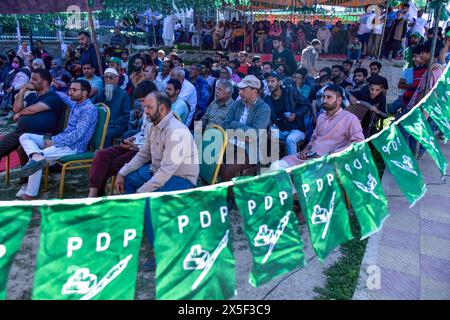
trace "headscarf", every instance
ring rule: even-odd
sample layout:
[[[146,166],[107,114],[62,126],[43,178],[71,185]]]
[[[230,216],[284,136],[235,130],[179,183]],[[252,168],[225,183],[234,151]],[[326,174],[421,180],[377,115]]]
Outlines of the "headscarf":
[[[57,67],[56,68],[52,68],[51,67],[50,72],[53,78],[60,80],[61,78],[65,72],[65,71],[64,67],[63,67],[60,59],[56,59],[56,58],[51,61],[57,65]]]

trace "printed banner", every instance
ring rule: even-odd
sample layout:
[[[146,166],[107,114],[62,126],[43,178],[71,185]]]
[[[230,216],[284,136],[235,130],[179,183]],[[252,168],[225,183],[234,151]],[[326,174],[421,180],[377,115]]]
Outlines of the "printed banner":
[[[7,291],[7,281],[10,269],[16,254],[19,250],[24,236],[32,216],[32,207],[20,206],[1,206],[0,209],[0,300],[5,300]]]
[[[288,173],[284,171],[277,171],[260,176],[248,178],[248,177],[234,179],[233,191],[236,203],[243,218],[244,228],[253,257],[253,264],[249,279],[249,283],[256,287],[292,270],[304,266],[303,244],[300,236],[298,222],[293,210],[293,201],[291,183],[291,179]]]
[[[99,200],[78,204],[65,204],[50,206],[45,206],[41,208],[42,219],[40,241],[33,293],[33,299],[84,300],[109,300],[116,299],[127,300],[134,299],[139,250],[141,242],[143,227],[144,199],[138,200]]]
[[[381,182],[378,175],[378,170],[373,158],[369,147],[366,142],[353,144],[353,147],[341,154],[335,158],[335,164],[339,178],[352,206],[361,228],[361,240],[380,230],[385,219],[388,217],[387,200],[381,185]]]
[[[450,106],[445,103],[443,103],[436,98],[432,93],[428,100],[423,103],[423,108],[428,114],[436,124],[442,133],[444,134],[445,144],[449,138],[450,140]],[[449,102],[450,104],[450,99]]]
[[[305,216],[308,226],[312,244],[315,251],[320,260],[323,261],[329,253],[341,244],[352,238],[348,215],[334,167],[333,162],[330,158],[326,157],[313,160],[295,169],[291,173],[293,177],[295,186],[298,192],[302,212]]]
[[[445,175],[448,162],[444,157],[441,150],[438,142],[435,137],[433,132],[423,115],[419,108],[415,108],[410,111],[408,116],[400,122],[404,129],[416,139],[425,149],[430,155],[437,165],[443,175]]]
[[[387,168],[393,176],[402,193],[403,193],[412,206],[426,193],[426,186],[424,183],[423,177],[415,158],[405,139],[398,129],[396,125],[391,125],[389,128],[381,132],[376,138],[371,140],[372,143],[382,156]]]
[[[228,299],[235,295],[235,262],[232,252],[233,246],[227,207],[227,187],[213,187],[206,190],[195,190],[177,194],[159,195],[155,194],[150,200],[152,224],[154,229],[155,237],[154,245],[156,261],[156,299],[185,299],[189,300]]]

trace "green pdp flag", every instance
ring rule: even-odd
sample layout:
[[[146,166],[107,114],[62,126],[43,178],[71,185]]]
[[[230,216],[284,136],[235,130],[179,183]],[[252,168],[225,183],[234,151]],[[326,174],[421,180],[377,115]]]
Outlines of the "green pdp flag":
[[[353,144],[352,148],[335,157],[335,165],[342,185],[349,199],[356,216],[361,227],[361,240],[380,230],[383,224],[384,220],[388,217],[387,200],[381,185],[381,182],[378,175],[378,171],[367,143],[363,142]]]
[[[33,293],[33,299],[84,300],[109,300],[113,299],[128,300],[134,299],[139,249],[142,237],[145,199],[133,200],[118,200],[94,199],[75,204],[58,204],[41,207],[42,218],[40,240]]]
[[[174,194],[153,195],[151,199],[151,216],[155,237],[154,243],[156,262],[156,299],[185,300],[228,299],[235,295],[235,262],[232,252],[232,240],[226,199],[227,195],[227,187],[222,186],[210,188],[200,189]]]
[[[302,212],[305,216],[307,223],[313,248],[321,261],[323,261],[329,253],[341,244],[352,238],[348,214],[336,174],[333,162],[329,157],[313,160],[309,160],[306,164],[294,169],[291,173],[293,177],[295,186],[298,192]]]
[[[250,284],[256,287],[292,270],[304,266],[303,245],[299,231],[299,226],[293,208],[293,201],[291,183],[291,179],[288,173],[284,171],[277,171],[260,176],[248,178],[240,178],[234,179],[233,191],[236,203],[243,218],[244,230],[248,240],[253,257],[253,264],[249,280]]]
[[[0,206],[0,300],[6,299],[7,287],[7,281],[10,269],[16,254],[19,250],[24,236],[32,216],[32,206],[12,206],[7,201],[4,206],[2,203]]]
[[[423,103],[423,108],[427,113],[431,117],[445,137],[445,143],[450,137],[450,107],[447,105],[434,98],[432,94],[428,100]]]
[[[437,141],[431,128],[425,119],[422,113],[419,108],[415,108],[410,111],[408,116],[400,122],[404,129],[416,139],[425,149],[430,155],[437,165],[443,175],[445,175],[446,169],[448,162],[444,157]]]
[[[412,207],[427,191],[422,174],[411,150],[403,136],[400,132],[396,125],[391,125],[388,129],[384,130],[375,138],[370,141],[381,154],[387,168],[393,176],[401,191],[410,203]]]

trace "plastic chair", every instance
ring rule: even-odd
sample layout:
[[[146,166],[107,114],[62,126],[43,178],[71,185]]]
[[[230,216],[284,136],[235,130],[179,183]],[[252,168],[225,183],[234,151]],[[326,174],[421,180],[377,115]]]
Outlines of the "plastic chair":
[[[103,149],[103,147],[109,122],[110,114],[110,110],[108,106],[102,103],[98,103],[96,104],[98,111],[98,118],[97,125],[88,147],[89,151],[79,154],[65,156],[54,162],[62,166],[59,190],[59,198],[63,198],[64,194],[64,189],[65,175],[66,171],[82,169],[90,169],[95,153],[95,151]],[[49,166],[47,165],[45,169],[44,180],[44,190],[48,189]]]

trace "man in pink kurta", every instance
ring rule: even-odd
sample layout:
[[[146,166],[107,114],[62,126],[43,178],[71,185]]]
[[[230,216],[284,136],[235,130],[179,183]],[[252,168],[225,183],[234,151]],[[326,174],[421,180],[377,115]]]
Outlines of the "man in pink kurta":
[[[304,150],[299,153],[282,158],[281,160],[273,163],[270,169],[286,168],[299,165],[310,159],[337,152],[344,149],[354,142],[359,142],[365,140],[360,122],[356,116],[349,112],[342,109],[342,99],[343,93],[341,87],[334,85],[329,85],[325,90],[323,96],[323,107],[326,112],[321,114],[318,118],[316,127],[309,143]]]

